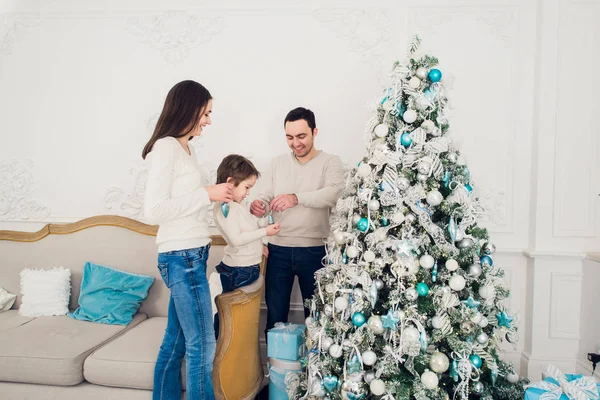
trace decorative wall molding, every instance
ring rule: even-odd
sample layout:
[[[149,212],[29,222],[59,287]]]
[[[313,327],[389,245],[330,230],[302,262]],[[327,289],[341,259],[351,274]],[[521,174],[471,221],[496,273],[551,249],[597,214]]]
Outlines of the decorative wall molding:
[[[549,336],[553,339],[579,339],[580,335],[580,314],[579,310],[575,311],[572,307],[579,307],[581,294],[581,285],[584,274],[563,273],[551,272],[551,296],[550,319],[550,330]]]
[[[192,50],[204,43],[209,41],[223,30],[224,24],[222,17],[202,16],[194,12],[170,11],[156,14],[132,17],[128,19],[128,30],[133,34],[139,37],[146,43],[159,50],[166,61],[175,64],[184,61]]]
[[[127,192],[123,189],[118,187],[113,187],[107,190],[104,200],[105,209],[113,211],[117,209],[117,214],[137,220],[143,220],[143,208],[145,191],[148,174],[147,169],[142,164],[129,170],[129,175],[134,177],[131,190]]]
[[[0,55],[10,55],[15,44],[24,37],[24,31],[28,28],[34,27],[40,24],[40,13],[0,13]]]
[[[0,220],[29,220],[34,219],[38,220],[46,218],[50,215],[50,209],[38,200],[34,200],[30,198],[33,192],[33,186],[34,182],[33,173],[33,163],[30,159],[23,163],[15,160],[11,162],[0,162]]]

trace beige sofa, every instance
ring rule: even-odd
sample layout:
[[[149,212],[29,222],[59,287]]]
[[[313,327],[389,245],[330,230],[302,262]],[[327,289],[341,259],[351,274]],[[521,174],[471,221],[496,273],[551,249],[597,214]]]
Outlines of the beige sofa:
[[[160,278],[156,265],[155,227],[122,217],[97,216],[71,224],[51,224],[34,233],[0,231],[0,285],[11,293],[19,294],[19,272],[24,268],[46,268],[61,266],[71,269],[72,276],[71,309],[76,309],[84,263],[88,261],[130,272],[154,276],[155,281],[133,321],[127,326],[109,325],[75,320],[65,316],[29,318],[18,315],[19,297],[11,310],[0,313],[0,399],[128,399],[151,399],[154,364],[166,325],[169,292]],[[223,317],[213,377],[218,399],[252,399],[260,390],[263,374],[258,343],[258,320],[263,284],[262,276],[254,284],[231,293],[217,297],[216,302]],[[223,239],[215,235],[210,253],[208,275],[212,272],[222,257]]]

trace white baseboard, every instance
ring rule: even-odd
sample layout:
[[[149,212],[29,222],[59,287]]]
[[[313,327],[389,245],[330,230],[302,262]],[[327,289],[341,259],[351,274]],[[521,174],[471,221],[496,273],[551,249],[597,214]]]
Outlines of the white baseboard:
[[[591,363],[582,361],[583,360],[577,360],[575,373],[581,374],[585,376],[592,376],[592,367]],[[598,365],[597,364],[596,370],[593,376],[596,380],[600,381],[600,366]]]

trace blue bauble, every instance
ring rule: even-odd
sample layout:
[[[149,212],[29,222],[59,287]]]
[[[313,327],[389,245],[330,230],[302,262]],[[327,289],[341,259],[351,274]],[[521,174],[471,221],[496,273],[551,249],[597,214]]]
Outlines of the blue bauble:
[[[427,284],[423,282],[421,282],[416,285],[416,289],[419,296],[422,297],[427,296],[429,292],[429,288]]]
[[[431,69],[428,75],[429,80],[432,82],[437,82],[441,80],[442,76],[442,74],[440,70],[438,69]]]
[[[469,358],[474,367],[479,368],[481,368],[482,364],[482,360],[480,356],[476,354],[472,354]]]
[[[409,147],[411,145],[412,141],[412,139],[409,132],[405,132],[401,135],[400,140],[400,144],[405,147]]]
[[[470,193],[471,193],[473,189],[471,185],[469,184],[465,184],[464,186],[466,190]]]
[[[485,255],[481,257],[480,260],[481,265],[487,265],[491,267],[492,265],[493,267],[493,260],[490,256],[486,255]]]
[[[364,314],[360,312],[355,312],[352,316],[352,320],[353,324],[357,327],[359,327],[365,324],[366,320],[366,318]]]
[[[229,213],[230,207],[229,203],[225,202],[223,203],[221,203],[221,209],[223,214],[225,218],[227,218]]]
[[[368,228],[369,224],[367,218],[364,218],[364,217],[360,219],[357,224],[357,229],[362,232],[366,232],[366,231]]]
[[[389,224],[389,220],[387,218],[383,217],[381,220],[382,225],[384,226],[388,226]]]
[[[399,116],[402,116],[406,110],[406,107],[401,103],[400,102],[397,108],[397,112]]]

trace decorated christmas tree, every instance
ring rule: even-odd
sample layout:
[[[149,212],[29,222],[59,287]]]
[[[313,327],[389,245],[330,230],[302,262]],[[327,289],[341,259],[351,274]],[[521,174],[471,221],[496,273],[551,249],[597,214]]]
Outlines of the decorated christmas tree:
[[[436,57],[415,55],[421,41],[416,37],[409,49],[407,62],[394,64],[390,83],[367,126],[365,157],[349,174],[346,187],[332,216],[326,265],[316,273],[317,289],[309,305],[312,315],[306,320],[308,353],[305,373],[287,376],[289,398],[368,399],[523,399],[525,380],[516,375],[513,366],[500,360],[500,344],[506,340],[514,345],[518,339],[515,315],[505,307],[509,292],[505,282],[503,269],[493,261],[495,247],[489,240],[487,230],[477,225],[486,213],[475,193],[469,170],[459,152],[451,143],[444,81]]]

